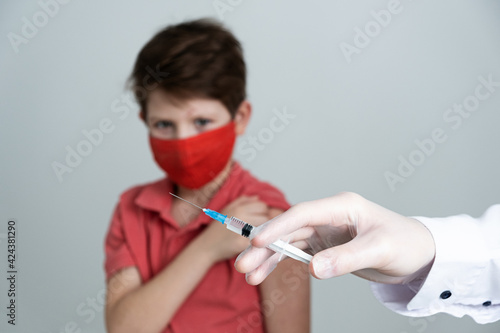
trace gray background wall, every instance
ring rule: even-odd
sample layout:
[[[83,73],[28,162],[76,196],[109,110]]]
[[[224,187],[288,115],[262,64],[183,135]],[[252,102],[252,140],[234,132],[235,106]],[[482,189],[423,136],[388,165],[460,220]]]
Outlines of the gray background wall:
[[[373,15],[391,6],[391,1],[179,1],[68,1],[64,4],[50,0],[34,1],[1,0],[0,8],[0,141],[0,215],[1,277],[6,270],[6,225],[9,218],[16,218],[18,231],[17,326],[6,325],[7,279],[0,278],[0,332],[100,332],[104,331],[102,304],[104,286],[103,261],[103,240],[114,205],[123,189],[163,176],[151,159],[144,128],[137,117],[137,109],[124,85],[138,50],[161,26],[204,16],[221,18],[214,5],[222,2],[231,8],[222,14],[223,21],[243,43],[249,72],[248,94],[255,111],[247,135],[240,139],[235,157],[262,179],[269,180],[284,191],[291,203],[329,196],[346,189],[407,215],[442,216],[463,213],[479,216],[489,205],[499,202],[500,87],[496,87],[467,118],[445,120],[454,104],[472,103],[479,76],[500,82],[500,3],[493,1],[401,1],[397,12],[381,26]],[[457,319],[443,314],[414,320],[391,313],[373,298],[367,282],[350,275],[327,281],[313,281],[313,332],[499,332],[500,324],[477,325],[469,318]],[[53,168],[54,161],[64,165],[68,149],[84,148],[85,132],[97,128],[102,121],[108,122],[108,131],[72,169],[58,178]],[[384,175],[387,171],[397,175],[401,157],[419,164],[391,189]],[[436,128],[446,137],[428,156],[418,152],[416,141],[428,139]],[[275,109],[295,115],[281,132],[267,131]],[[250,135],[259,138],[262,150],[249,153]],[[342,45],[362,46],[348,59],[341,50]],[[369,43],[356,35],[357,28],[370,31]]]

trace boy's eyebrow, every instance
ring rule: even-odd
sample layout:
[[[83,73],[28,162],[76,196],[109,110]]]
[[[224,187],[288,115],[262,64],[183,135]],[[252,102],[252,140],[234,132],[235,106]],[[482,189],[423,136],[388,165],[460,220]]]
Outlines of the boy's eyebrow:
[[[159,119],[164,120],[168,119],[166,120],[172,119],[172,115],[158,114],[155,113],[150,115],[150,119],[156,119],[154,120]]]
[[[164,117],[152,116],[148,116],[148,117],[147,121],[150,122],[154,122],[160,120],[172,121],[167,117]]]

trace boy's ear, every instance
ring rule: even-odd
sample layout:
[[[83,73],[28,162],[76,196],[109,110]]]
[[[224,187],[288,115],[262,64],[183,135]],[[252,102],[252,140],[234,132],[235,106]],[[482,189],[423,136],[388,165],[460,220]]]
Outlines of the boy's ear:
[[[243,135],[249,122],[252,111],[252,106],[250,102],[246,100],[244,100],[240,105],[237,110],[235,114],[234,120],[235,124],[235,129],[236,135]]]
[[[144,110],[140,110],[138,116],[139,114],[139,117],[142,121],[146,123],[145,115],[143,111]]]

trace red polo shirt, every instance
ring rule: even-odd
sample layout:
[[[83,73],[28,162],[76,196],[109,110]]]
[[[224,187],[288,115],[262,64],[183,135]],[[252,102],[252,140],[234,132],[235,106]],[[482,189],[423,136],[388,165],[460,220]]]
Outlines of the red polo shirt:
[[[166,178],[156,182],[135,187],[123,193],[114,213],[105,242],[105,268],[107,280],[119,270],[131,266],[137,267],[144,283],[148,281],[170,263],[175,257],[192,240],[211,222],[210,218],[201,212],[194,220],[181,229],[170,213],[172,198],[169,194],[173,189],[173,183]],[[264,331],[260,305],[260,299],[257,287],[248,285],[245,280],[245,276],[234,269],[234,258],[215,264],[178,310],[163,332],[246,332],[259,333]],[[230,175],[206,207],[220,212],[226,205],[242,195],[256,195],[270,207],[286,210],[290,206],[281,192],[269,184],[258,180],[234,161]]]

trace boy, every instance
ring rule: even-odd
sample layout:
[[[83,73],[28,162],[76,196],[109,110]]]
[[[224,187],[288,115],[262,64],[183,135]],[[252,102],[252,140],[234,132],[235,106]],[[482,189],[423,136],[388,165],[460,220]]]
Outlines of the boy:
[[[106,316],[107,330],[114,332],[309,332],[309,279],[302,272],[308,268],[298,262],[287,260],[259,287],[247,285],[244,276],[234,270],[235,256],[248,246],[248,240],[228,231],[218,222],[212,221],[197,209],[168,194],[172,192],[200,206],[216,210],[258,226],[287,209],[289,205],[281,193],[269,184],[258,181],[231,158],[236,136],[244,133],[251,114],[251,105],[245,98],[246,71],[240,44],[232,34],[216,23],[208,20],[199,20],[168,27],[161,31],[148,42],[138,55],[131,78],[136,96],[141,108],[140,115],[148,128],[150,145],[156,162],[167,174],[167,178],[153,183],[135,187],[122,194],[112,219],[106,239],[106,259],[107,291]]]

